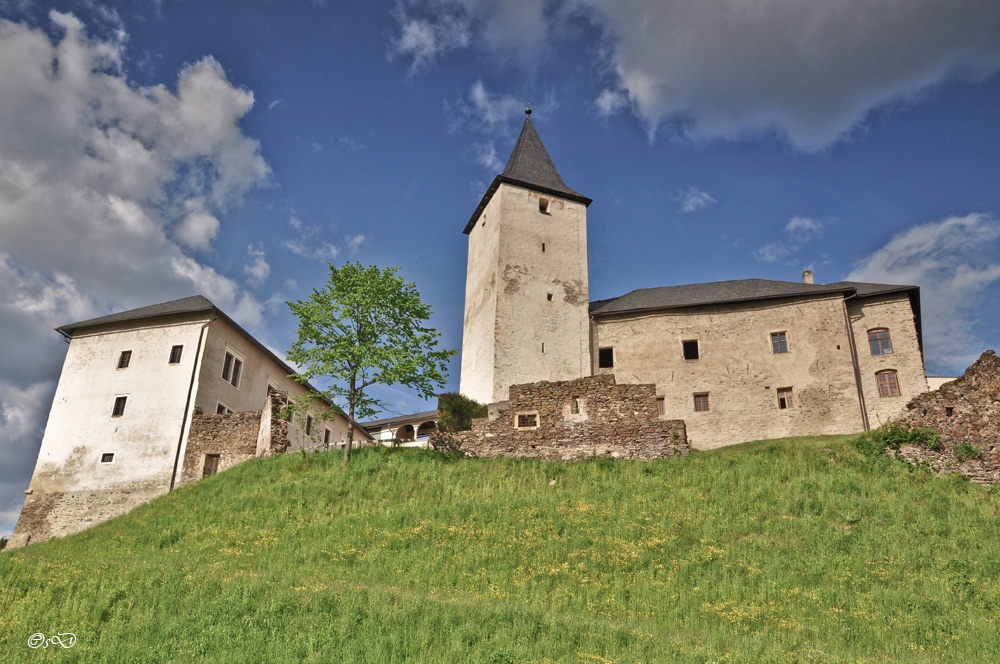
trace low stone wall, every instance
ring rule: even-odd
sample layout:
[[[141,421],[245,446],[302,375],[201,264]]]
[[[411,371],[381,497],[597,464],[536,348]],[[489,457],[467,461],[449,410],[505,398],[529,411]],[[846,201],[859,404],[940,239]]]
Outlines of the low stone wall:
[[[899,419],[913,427],[930,427],[940,434],[941,445],[937,450],[909,447],[902,448],[898,454],[912,462],[923,461],[939,472],[954,470],[981,484],[991,484],[1000,480],[1000,359],[992,349],[984,353],[962,376],[941,386],[938,390],[925,393],[913,399],[907,406],[907,412]],[[955,446],[965,443],[983,452],[981,457],[960,461],[955,457]]]
[[[683,420],[663,420],[659,418],[654,385],[617,385],[612,374],[559,382],[543,382],[511,386],[509,403],[505,411],[491,412],[492,418],[474,419],[471,430],[451,434],[435,433],[431,436],[436,449],[457,446],[468,455],[483,457],[509,456],[516,457],[534,457],[552,460],[577,460],[594,457],[646,460],[688,455],[689,448]]]

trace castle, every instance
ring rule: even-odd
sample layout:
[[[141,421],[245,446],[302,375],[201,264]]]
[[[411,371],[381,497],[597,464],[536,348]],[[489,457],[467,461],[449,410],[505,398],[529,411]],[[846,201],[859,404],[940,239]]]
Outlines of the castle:
[[[495,178],[464,228],[469,238],[460,388],[462,394],[487,404],[506,403],[512,386],[543,381],[568,381],[611,373],[619,384],[654,384],[660,418],[685,421],[691,447],[705,449],[764,438],[864,431],[902,413],[909,399],[928,390],[922,355],[919,288],[912,286],[843,282],[815,285],[810,271],[804,272],[802,283],[753,279],[642,289],[609,300],[589,301],[587,259],[587,210],[591,200],[565,184],[531,122],[530,110],[504,171]]]

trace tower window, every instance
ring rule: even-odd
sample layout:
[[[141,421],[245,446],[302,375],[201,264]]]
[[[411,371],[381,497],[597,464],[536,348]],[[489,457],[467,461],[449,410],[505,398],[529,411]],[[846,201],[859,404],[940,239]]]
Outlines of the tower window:
[[[698,340],[685,340],[682,342],[683,354],[683,358],[686,360],[698,360],[700,356],[699,353],[699,349]]]
[[[778,388],[777,393],[779,409],[788,409],[793,408],[793,390],[790,388]]]
[[[878,372],[876,375],[880,397],[893,397],[900,396],[900,393],[897,376],[897,372],[892,370]]]
[[[600,348],[598,354],[598,368],[614,368],[614,354],[613,347],[608,347],[606,348]]]
[[[785,332],[771,333],[772,352],[775,354],[787,353],[788,351],[787,336]]]
[[[661,397],[657,397],[657,410],[659,416],[665,416],[665,397],[659,396]]]
[[[553,295],[552,293],[548,293],[547,296],[547,301],[552,301],[553,299]]]
[[[539,212],[543,214],[549,214],[549,207],[550,203],[549,199],[543,198],[539,198]]]
[[[127,396],[117,396],[113,408],[112,417],[120,417],[124,415],[127,400]]]
[[[132,352],[131,350],[121,351],[117,368],[122,369],[129,367]]]
[[[541,251],[544,253],[546,249],[546,247],[545,243],[542,243],[541,246]]]
[[[892,354],[891,342],[888,329],[873,329],[868,332],[868,338],[872,355],[877,355]]]
[[[113,462],[114,458],[114,453],[102,453],[100,462],[105,464]]]
[[[176,345],[171,348],[168,364],[179,364],[181,360],[182,355],[183,345]]]

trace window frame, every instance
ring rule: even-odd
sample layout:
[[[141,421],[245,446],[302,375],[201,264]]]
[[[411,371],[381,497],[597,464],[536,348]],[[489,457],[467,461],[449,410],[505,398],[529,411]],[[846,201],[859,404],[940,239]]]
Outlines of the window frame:
[[[682,342],[682,357],[684,361],[697,361],[701,359],[699,339],[684,339]],[[690,344],[693,344],[693,348],[695,356],[693,357],[689,357],[688,350],[691,348]]]
[[[867,331],[870,352],[872,356],[877,356],[893,354],[891,338],[889,329],[884,327],[872,328]],[[884,334],[884,337],[879,335]]]
[[[710,392],[706,392],[702,393],[693,393],[694,401],[694,412],[710,412]]]
[[[184,345],[182,344],[176,344],[171,347],[170,353],[168,357],[168,365],[179,365],[182,361]]]
[[[665,396],[656,396],[657,404],[657,412],[659,417],[664,417],[666,414]]]
[[[245,364],[243,357],[227,346],[225,353],[221,378],[239,391]]]
[[[123,417],[125,413],[128,399],[128,395],[116,395],[112,413],[112,417]]]
[[[202,478],[213,476],[220,471],[221,459],[221,453],[206,453],[204,456],[203,465]],[[211,466],[212,470],[209,472],[210,465],[208,460],[213,458],[214,462]]]
[[[781,388],[777,388],[777,392],[778,408],[781,410],[788,410],[794,408],[794,395],[792,387],[783,387]]]
[[[615,365],[615,359],[614,346],[609,347],[598,348],[598,369],[613,369]],[[605,363],[605,358],[610,356],[610,363]]]
[[[899,385],[898,372],[894,369],[886,369],[875,373],[878,392],[880,398],[892,398],[902,396],[901,390]]]
[[[778,332],[774,332],[770,333],[771,344],[772,346],[772,354],[784,354],[789,352],[787,336],[787,331],[782,331]]]
[[[216,415],[225,415],[234,412],[227,406],[220,401],[217,404]]]
[[[103,452],[99,461],[100,464],[104,464],[106,465],[114,463],[115,456],[115,452]]]
[[[121,351],[116,369],[121,370],[129,367],[133,351],[131,350],[125,350]]]
[[[540,420],[538,411],[519,411],[514,414],[514,428],[517,430],[537,430],[540,425]],[[531,418],[530,423],[527,418]]]

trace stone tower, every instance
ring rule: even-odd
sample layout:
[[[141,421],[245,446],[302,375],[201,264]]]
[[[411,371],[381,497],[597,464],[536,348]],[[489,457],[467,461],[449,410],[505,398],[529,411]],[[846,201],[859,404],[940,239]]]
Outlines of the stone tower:
[[[589,309],[586,212],[591,200],[565,185],[531,122],[529,107],[524,125],[503,173],[495,178],[464,229],[469,241],[460,390],[465,395],[483,403],[506,401],[511,384],[575,379],[591,374],[589,344]]]

